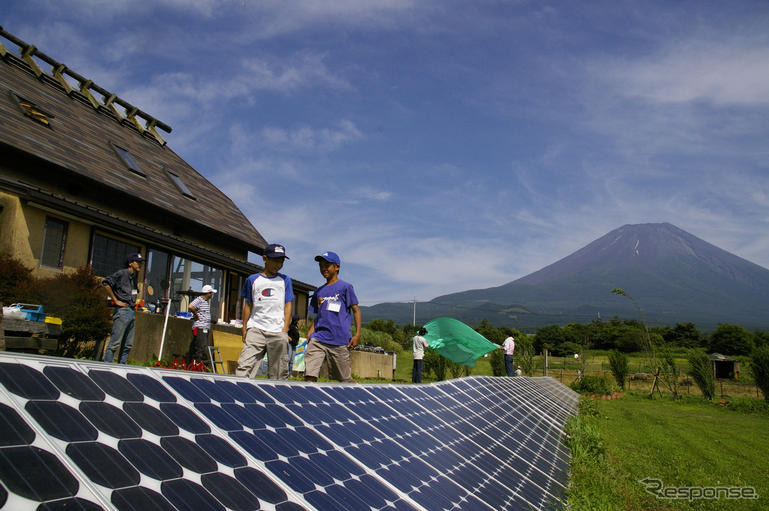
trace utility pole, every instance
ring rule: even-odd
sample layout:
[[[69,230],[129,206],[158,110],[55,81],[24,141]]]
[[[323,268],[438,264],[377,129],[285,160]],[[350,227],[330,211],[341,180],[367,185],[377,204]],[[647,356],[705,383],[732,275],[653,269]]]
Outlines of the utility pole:
[[[413,311],[412,326],[415,326],[416,322],[415,323],[416,315],[416,297],[414,297],[413,304]]]

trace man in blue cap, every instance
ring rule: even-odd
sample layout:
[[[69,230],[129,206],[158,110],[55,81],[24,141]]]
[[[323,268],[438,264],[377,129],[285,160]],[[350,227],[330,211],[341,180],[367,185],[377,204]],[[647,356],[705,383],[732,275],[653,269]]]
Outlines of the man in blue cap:
[[[256,362],[267,355],[268,363],[268,378],[273,379],[288,379],[288,355],[289,343],[288,330],[291,322],[293,295],[291,278],[279,272],[287,258],[284,246],[279,244],[271,244],[264,248],[263,258],[264,268],[262,272],[248,276],[240,295],[244,298],[242,317],[243,321],[242,334],[243,346],[235,375],[253,377],[256,372]]]
[[[116,308],[113,314],[113,325],[109,343],[105,352],[103,362],[114,362],[115,353],[119,347],[118,363],[125,364],[133,344],[135,324],[135,303],[138,292],[137,287],[137,276],[144,261],[140,253],[132,253],[126,257],[126,268],[119,270],[102,281],[105,291],[114,304]]]
[[[324,359],[328,362],[330,377],[341,381],[353,382],[350,364],[350,351],[358,344],[361,334],[361,316],[357,298],[352,285],[338,278],[341,264],[339,256],[335,253],[329,251],[315,257],[321,274],[326,279],[326,283],[317,289],[310,300],[310,307],[317,316],[309,331],[307,346],[305,353],[305,381],[317,381]],[[355,335],[350,335],[351,318],[354,318],[356,329]]]

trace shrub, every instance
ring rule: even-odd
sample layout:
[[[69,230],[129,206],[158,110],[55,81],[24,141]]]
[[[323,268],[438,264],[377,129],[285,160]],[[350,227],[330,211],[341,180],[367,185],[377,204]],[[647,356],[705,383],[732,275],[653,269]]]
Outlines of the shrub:
[[[608,358],[611,372],[620,388],[624,390],[625,389],[625,385],[629,371],[628,356],[617,350],[613,350],[609,353]]]
[[[110,322],[111,312],[107,306],[104,293],[101,289],[100,281],[89,267],[82,267],[71,273],[63,273],[48,279],[42,279],[40,288],[38,301],[43,304],[47,313],[62,318],[62,337],[64,341],[60,347],[60,355],[71,357],[82,356],[93,356],[93,353],[83,353],[86,343],[104,339],[110,331]]]
[[[403,351],[403,347],[392,339],[391,335],[385,332],[372,330],[366,327],[361,329],[361,337],[359,343],[362,344],[366,343],[383,348],[385,351],[399,353]]]
[[[594,376],[590,375],[586,375],[571,384],[571,388],[576,391],[582,393],[587,394],[606,395],[611,394],[612,390],[611,385],[605,377]]]
[[[446,379],[447,367],[447,359],[446,359],[433,350],[425,350],[424,367],[424,372],[432,372],[437,380],[441,381]]]
[[[24,296],[30,284],[34,279],[32,275],[32,270],[28,268],[18,259],[14,258],[7,254],[0,253],[0,303],[5,304],[28,301],[28,296]]]
[[[765,401],[769,402],[769,346],[763,346],[754,350],[751,359],[751,366],[755,382],[764,395]]]
[[[506,376],[506,372],[504,362],[504,355],[502,350],[496,349],[489,354],[489,359],[492,372],[493,376]]]
[[[706,399],[712,400],[715,395],[715,384],[713,372],[710,360],[707,355],[703,351],[691,350],[687,358],[689,363],[689,369],[688,374],[691,376]]]
[[[448,371],[451,375],[452,378],[459,378],[463,376],[469,376],[469,367],[464,365],[459,364],[449,360],[447,360],[446,363]]]
[[[726,407],[731,410],[742,413],[756,413],[765,414],[769,413],[769,401],[763,401],[752,398],[732,398]]]
[[[566,442],[572,453],[572,464],[592,463],[600,463],[604,461],[606,453],[605,444],[599,432],[598,426],[595,420],[599,415],[599,411],[593,400],[581,399],[580,404],[579,415],[572,416],[568,419],[565,427],[566,437]]]

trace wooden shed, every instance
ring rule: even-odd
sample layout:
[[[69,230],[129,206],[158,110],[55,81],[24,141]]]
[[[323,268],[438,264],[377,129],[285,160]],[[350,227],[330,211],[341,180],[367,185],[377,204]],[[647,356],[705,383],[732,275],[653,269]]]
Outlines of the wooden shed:
[[[740,371],[739,363],[736,359],[717,353],[713,353],[708,356],[712,365],[714,377],[717,379],[739,379],[739,369]]]

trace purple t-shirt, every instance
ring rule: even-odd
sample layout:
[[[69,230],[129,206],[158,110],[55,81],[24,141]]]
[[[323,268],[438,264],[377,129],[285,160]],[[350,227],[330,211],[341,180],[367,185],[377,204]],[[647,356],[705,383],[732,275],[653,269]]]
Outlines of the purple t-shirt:
[[[310,307],[316,315],[315,326],[312,337],[326,344],[339,345],[347,345],[351,338],[350,330],[351,324],[351,306],[359,304],[352,285],[342,280],[338,281],[330,285],[325,284],[316,290],[310,301]]]

